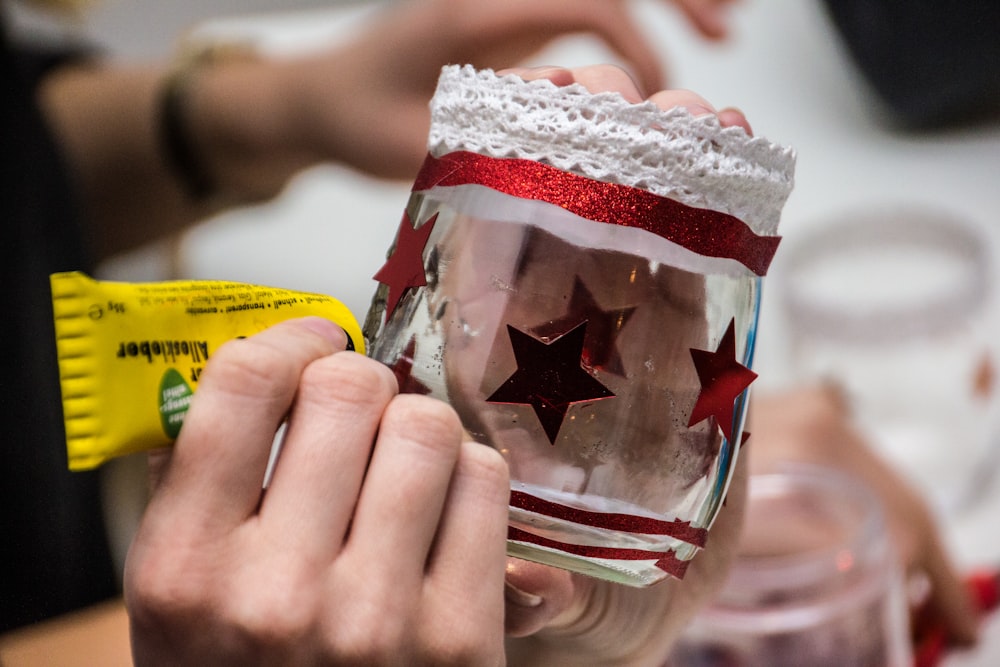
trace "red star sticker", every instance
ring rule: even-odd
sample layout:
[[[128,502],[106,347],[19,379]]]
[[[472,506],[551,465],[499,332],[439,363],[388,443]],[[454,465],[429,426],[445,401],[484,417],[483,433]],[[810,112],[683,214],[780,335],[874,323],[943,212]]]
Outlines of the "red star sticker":
[[[424,269],[423,252],[437,218],[437,213],[417,229],[414,228],[408,215],[405,211],[397,233],[396,245],[386,262],[373,278],[388,286],[386,318],[391,316],[403,295],[410,289],[425,286],[427,283]]]
[[[412,377],[412,372],[415,353],[416,339],[411,337],[406,347],[391,369],[397,380],[400,393],[412,393],[426,395],[432,391],[419,380]]]
[[[726,439],[732,442],[732,425],[735,399],[756,379],[757,374],[736,361],[735,342],[735,323],[732,319],[715,352],[694,349],[690,350],[701,385],[701,391],[692,411],[688,426],[692,426],[709,417],[714,415]]]
[[[508,325],[508,331],[518,368],[486,401],[494,403],[523,404],[531,405],[552,445],[571,404],[613,397],[612,393],[580,364],[587,323],[585,322],[548,343],[539,340]]]
[[[626,374],[616,342],[617,336],[635,310],[635,307],[606,310],[601,309],[591,293],[580,278],[576,275],[567,313],[561,318],[533,328],[531,332],[543,339],[557,335],[582,322],[588,322],[587,334],[584,346],[582,361],[585,366],[600,369],[621,376]]]

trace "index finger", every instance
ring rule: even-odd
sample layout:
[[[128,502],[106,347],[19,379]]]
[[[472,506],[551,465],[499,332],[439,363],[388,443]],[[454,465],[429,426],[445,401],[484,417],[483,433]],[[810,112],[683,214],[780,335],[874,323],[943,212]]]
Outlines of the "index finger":
[[[575,68],[568,68],[556,66],[524,67],[509,68],[499,71],[499,75],[514,74],[527,81],[547,79],[557,86],[565,86],[575,83],[580,84],[591,93],[616,92],[631,103],[642,102],[642,94],[638,85],[625,70],[617,66],[604,64]]]
[[[155,495],[153,508],[166,503],[186,517],[199,517],[203,525],[236,525],[254,513],[259,503],[265,471],[275,433],[292,405],[303,370],[314,360],[345,349],[347,336],[335,323],[319,318],[302,318],[281,323],[244,340],[232,341],[224,345],[209,359],[160,485]]]
[[[597,2],[581,3],[577,0],[573,3],[575,15],[579,21],[605,42],[608,47],[622,58],[634,74],[640,88],[648,93],[665,87],[667,76],[665,70],[664,59],[654,48],[630,13],[628,4],[620,1],[595,0]]]

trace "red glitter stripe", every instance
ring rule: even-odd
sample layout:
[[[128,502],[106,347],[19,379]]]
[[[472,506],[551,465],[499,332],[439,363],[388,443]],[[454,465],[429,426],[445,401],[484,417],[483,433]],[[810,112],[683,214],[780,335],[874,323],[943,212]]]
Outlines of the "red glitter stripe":
[[[414,183],[413,191],[427,190],[436,186],[481,185],[518,198],[542,201],[559,206],[581,217],[597,222],[644,229],[703,256],[736,260],[761,277],[765,275],[781,237],[758,235],[740,219],[722,212],[692,207],[638,188],[598,181],[566,172],[532,160],[493,158],[470,152],[456,151],[438,158],[428,155]]]
[[[510,497],[510,505],[522,509],[539,514],[597,528],[633,533],[670,536],[698,547],[704,547],[707,537],[707,529],[692,526],[690,522],[676,520],[668,521],[628,514],[595,512],[572,507],[549,501],[521,491],[512,491]]]
[[[583,557],[616,560],[656,560],[655,566],[670,575],[678,579],[682,579],[690,562],[679,559],[673,552],[663,552],[634,549],[580,545],[562,542],[546,538],[512,527],[508,527],[508,540],[530,543]]]

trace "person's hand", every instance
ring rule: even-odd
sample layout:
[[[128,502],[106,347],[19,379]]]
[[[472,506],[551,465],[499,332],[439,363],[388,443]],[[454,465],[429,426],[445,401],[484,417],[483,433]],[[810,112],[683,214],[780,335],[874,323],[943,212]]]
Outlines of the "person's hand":
[[[910,575],[925,578],[929,584],[926,611],[946,625],[949,637],[959,643],[970,643],[976,638],[977,614],[969,591],[949,558],[933,517],[924,499],[885,461],[875,454],[852,421],[842,396],[836,388],[825,386],[809,386],[774,394],[756,394],[752,400],[748,430],[752,433],[746,454],[751,463],[751,471],[766,470],[777,462],[809,462],[841,469],[858,477],[874,490],[883,503],[894,543]]]
[[[224,345],[208,362],[182,432],[166,463],[127,560],[124,586],[136,665],[357,664],[503,665],[503,591],[508,483],[505,463],[495,450],[464,440],[459,419],[447,404],[419,395],[396,396],[396,382],[389,368],[344,349],[346,338],[338,326],[311,317],[279,324],[253,337]],[[272,438],[286,416],[289,422],[282,452],[266,494],[261,491]]]
[[[354,38],[336,47],[298,58],[214,67],[199,77],[192,101],[197,145],[204,146],[210,169],[221,191],[257,199],[275,194],[293,171],[323,161],[341,162],[379,177],[412,179],[425,156],[430,119],[428,104],[444,64],[471,64],[479,68],[498,68],[520,63],[562,35],[585,33],[600,39],[632,72],[640,90],[657,91],[665,86],[663,58],[633,18],[626,0],[507,0],[498,3],[479,0],[420,0],[391,4],[365,24]],[[674,0],[674,4],[688,16],[699,32],[712,39],[725,35],[725,9],[733,0]]]
[[[353,38],[317,53],[277,58],[222,57],[176,80],[184,82],[175,96],[180,153],[186,156],[184,171],[193,172],[210,196],[193,197],[164,154],[162,125],[164,86],[173,68],[168,65],[104,63],[89,60],[52,69],[39,88],[39,103],[73,174],[98,258],[110,257],[183,229],[224,206],[266,200],[280,193],[293,174],[326,161],[343,163],[379,177],[412,179],[425,156],[430,115],[428,107],[442,66],[457,63],[496,68],[516,64],[562,35],[587,33],[602,41],[633,73],[644,90],[663,88],[663,59],[630,14],[627,0],[408,0],[389,3],[359,28]],[[662,0],[682,11],[702,35],[715,39],[725,36],[725,8],[735,0]],[[211,51],[221,55],[234,52],[225,42]]]
[[[317,98],[314,108],[334,123],[326,129],[332,152],[342,156],[347,162],[378,175],[408,178],[414,174],[424,156],[429,117],[427,106],[443,64],[471,64],[479,68],[496,68],[519,63],[562,35],[588,32],[603,41],[630,69],[642,90],[655,91],[665,87],[663,59],[633,19],[624,0],[507,0],[498,3],[479,0],[425,0],[396,6],[345,48],[314,59],[303,75],[303,99]],[[723,8],[730,0],[680,0],[676,1],[703,34],[721,38],[725,31]],[[335,69],[346,87],[333,89],[324,85]],[[323,136],[323,126],[316,124],[317,137]]]

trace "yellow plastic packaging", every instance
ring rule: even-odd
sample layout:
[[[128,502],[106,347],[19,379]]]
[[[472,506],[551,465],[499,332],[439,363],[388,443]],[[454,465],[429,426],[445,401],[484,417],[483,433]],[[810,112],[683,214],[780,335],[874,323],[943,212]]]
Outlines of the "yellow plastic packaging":
[[[91,469],[116,456],[169,445],[177,436],[205,363],[222,343],[260,331],[271,325],[290,318],[312,315],[326,317],[343,327],[357,351],[363,353],[363,337],[357,321],[344,305],[330,296],[239,283],[219,281],[175,281],[155,283],[131,283],[98,281],[76,271],[51,275],[53,307],[69,466],[73,470]]]

